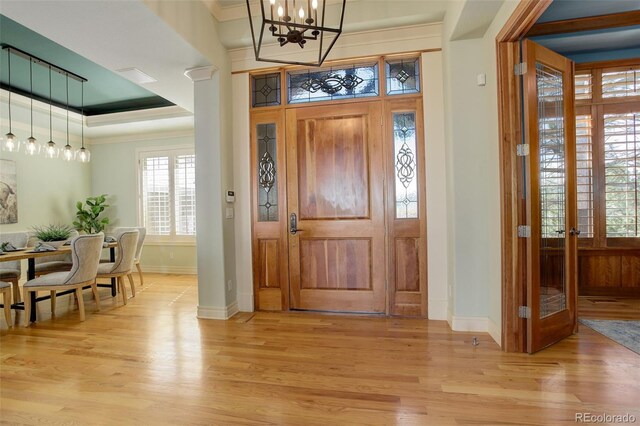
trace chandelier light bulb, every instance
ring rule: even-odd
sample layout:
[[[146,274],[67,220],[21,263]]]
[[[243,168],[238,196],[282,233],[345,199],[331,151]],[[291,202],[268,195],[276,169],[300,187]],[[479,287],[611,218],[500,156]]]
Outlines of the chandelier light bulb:
[[[303,9],[304,8],[300,7],[298,14],[300,18],[300,19],[304,19],[305,14]]]
[[[277,12],[279,17],[283,17],[284,13],[284,10],[282,6],[280,5],[279,4]]]
[[[312,7],[314,10],[317,9],[318,5],[318,1],[316,0],[312,0]]]
[[[51,140],[47,143],[47,144],[45,148],[45,157],[50,159],[57,158],[59,154],[59,149],[57,148],[55,143]]]
[[[90,161],[90,151],[83,147],[77,151],[77,160],[83,163],[86,163]]]

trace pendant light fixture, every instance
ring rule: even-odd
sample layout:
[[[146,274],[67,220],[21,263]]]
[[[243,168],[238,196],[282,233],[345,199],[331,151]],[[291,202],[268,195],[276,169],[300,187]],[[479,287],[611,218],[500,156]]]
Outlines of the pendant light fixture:
[[[76,156],[79,161],[83,163],[86,163],[90,161],[90,151],[84,147],[84,81],[81,84],[81,106],[82,104],[81,111],[81,138],[82,144],[81,148],[77,151]]]
[[[74,152],[70,144],[69,139],[69,95],[68,80],[69,78],[67,74],[66,79],[66,114],[67,136],[67,143],[63,150],[63,159],[66,161],[72,161],[74,158]]]
[[[346,0],[337,1],[329,7],[333,9],[330,13],[325,13],[327,0],[246,0],[256,62],[260,61],[311,66],[320,66],[326,58],[329,52],[336,42],[342,31]],[[309,56],[309,60],[300,60],[300,54],[306,51],[313,51],[313,56]],[[293,59],[289,60],[282,59],[283,55],[289,53]],[[267,49],[263,49],[268,44],[276,45]],[[254,21],[254,15],[260,18]],[[265,50],[270,51],[265,55]]]
[[[33,135],[33,72],[32,67],[33,63],[33,59],[29,58],[30,89],[30,111],[31,121],[30,136],[27,140],[25,147],[25,154],[31,156],[37,155],[40,153],[41,147]]]
[[[44,149],[45,157],[52,159],[58,158],[60,150],[52,139],[52,79],[51,75],[52,73],[51,66],[49,66],[49,107],[50,135],[50,139]]]
[[[8,152],[18,152],[20,148],[20,142],[12,132],[11,100],[12,89],[11,82],[11,52],[7,50],[8,58],[8,80],[9,84],[8,95],[8,108],[9,128],[9,132],[5,136],[4,140],[2,143],[2,150]]]

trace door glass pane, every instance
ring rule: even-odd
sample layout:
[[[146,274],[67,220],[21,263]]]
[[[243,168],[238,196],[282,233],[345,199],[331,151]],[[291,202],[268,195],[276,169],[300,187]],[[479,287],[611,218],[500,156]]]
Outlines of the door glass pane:
[[[420,70],[419,63],[420,57],[416,58],[407,58],[403,59],[386,61],[386,86],[387,94],[391,95],[412,93],[416,93],[420,91]]]
[[[565,262],[565,223],[566,201],[565,183],[566,173],[566,155],[564,117],[563,86],[562,73],[543,64],[536,63],[536,75],[538,103],[540,197],[541,238],[540,243],[540,318],[545,317],[566,309]]]
[[[262,222],[275,221],[279,221],[278,212],[278,196],[277,173],[276,134],[276,126],[273,122],[268,124],[258,124],[256,128],[257,140],[257,164],[258,168],[257,172],[258,184],[258,221]]]
[[[417,169],[415,113],[393,113],[394,133],[395,184],[396,218],[401,219],[414,218],[418,218],[417,177]]]

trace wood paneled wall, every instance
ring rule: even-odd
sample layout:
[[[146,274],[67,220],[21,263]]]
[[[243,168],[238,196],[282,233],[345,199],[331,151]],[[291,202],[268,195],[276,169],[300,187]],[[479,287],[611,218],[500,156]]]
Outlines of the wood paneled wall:
[[[620,296],[640,296],[640,249],[607,249],[578,249],[578,284],[580,296],[593,295]]]

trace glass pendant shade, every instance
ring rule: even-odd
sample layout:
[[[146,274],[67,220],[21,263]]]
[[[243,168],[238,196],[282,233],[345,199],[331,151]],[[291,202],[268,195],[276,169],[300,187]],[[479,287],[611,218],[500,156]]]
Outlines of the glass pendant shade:
[[[81,147],[76,153],[76,158],[79,162],[86,163],[90,162],[90,160],[91,154],[89,150],[84,147]]]
[[[75,156],[75,153],[71,146],[72,145],[67,144],[63,149],[63,153],[62,153],[64,161],[70,161],[74,160]]]
[[[41,150],[41,146],[33,136],[32,136],[27,139],[27,140],[25,144],[24,153],[29,156],[34,156],[39,154]]]
[[[2,150],[6,152],[18,152],[21,146],[21,143],[13,133],[10,132],[5,135],[5,137],[2,141]]]
[[[59,157],[60,150],[52,140],[50,140],[46,145],[43,150],[45,158],[54,159]]]

